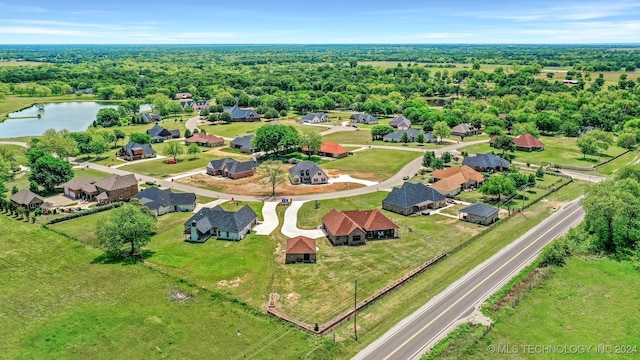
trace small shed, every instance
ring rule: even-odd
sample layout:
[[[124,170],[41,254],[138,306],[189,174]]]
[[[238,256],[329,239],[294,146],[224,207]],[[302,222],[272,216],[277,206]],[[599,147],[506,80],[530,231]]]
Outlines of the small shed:
[[[476,203],[459,210],[459,219],[465,221],[473,223],[485,225],[489,225],[498,220],[499,209],[497,208],[480,203]]]
[[[286,248],[285,252],[286,256],[285,262],[286,264],[297,263],[316,263],[316,240],[314,239],[303,236],[298,236],[293,238],[288,239],[286,243]]]

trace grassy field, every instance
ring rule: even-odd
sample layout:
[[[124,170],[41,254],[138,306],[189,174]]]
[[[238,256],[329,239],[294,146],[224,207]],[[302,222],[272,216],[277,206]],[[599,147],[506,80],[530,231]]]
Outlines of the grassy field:
[[[576,138],[554,137],[540,137],[540,139],[545,145],[545,150],[537,152],[514,151],[515,161],[526,163],[527,162],[538,165],[542,163],[550,163],[564,165],[584,166],[586,167],[595,165],[598,157],[588,156],[584,160],[583,155],[575,144]],[[493,148],[487,143],[483,143],[462,148],[458,151],[466,151],[470,153],[485,153],[493,151],[500,153],[501,151]],[[600,160],[604,161],[609,158],[623,153],[625,149],[615,146],[611,146],[608,150],[603,153]]]
[[[612,161],[604,165],[600,166],[596,169],[597,173],[605,175],[610,175],[620,168],[626,165],[634,162],[638,160],[638,153],[633,151],[627,153]]]
[[[543,345],[547,346],[580,345],[593,346],[590,352],[574,356],[583,359],[618,358],[623,359],[637,358],[640,351],[640,340],[635,331],[640,325],[640,316],[636,310],[640,305],[640,297],[632,295],[628,290],[640,287],[640,278],[636,269],[628,262],[620,262],[604,258],[570,258],[564,267],[555,269],[552,275],[539,286],[521,296],[516,308],[508,307],[488,315],[496,321],[493,329],[473,346],[467,339],[471,334],[458,338],[439,359],[484,359],[488,357],[498,359],[512,359],[521,355],[493,353],[486,351],[491,346],[495,349],[506,344],[510,349],[513,345],[521,351],[525,345]],[[636,353],[614,354],[598,353],[595,347],[600,344],[605,345],[618,346],[626,345],[636,349]],[[538,356],[547,357],[549,353],[538,354]]]
[[[373,149],[369,149],[355,153],[355,155],[329,162],[322,166],[327,170],[334,169],[349,172],[367,174],[373,174],[372,179],[380,181],[387,179],[397,173],[407,164],[421,155],[421,153],[397,150]]]
[[[179,156],[177,164],[166,164],[165,162],[171,158],[167,158],[155,160],[128,164],[121,167],[121,169],[132,172],[145,175],[164,178],[170,177],[172,175],[178,174],[190,171],[204,171],[208,163],[213,160],[221,158],[220,157],[212,154],[200,154],[196,160],[189,155],[183,155]]]
[[[203,129],[209,134],[214,134],[218,136],[224,137],[233,138],[244,135],[250,134],[254,134],[257,129],[262,126],[266,124],[265,122],[238,122],[226,124],[198,126],[198,128]]]
[[[124,358],[197,358],[212,356],[218,358],[230,358],[256,344],[255,349],[247,354],[259,358],[280,358],[297,359],[318,345],[318,339],[290,329],[282,323],[248,308],[222,292],[210,292],[185,283],[142,264],[131,265],[99,263],[94,261],[101,253],[47,230],[13,220],[0,213],[0,228],[4,229],[3,240],[0,244],[0,268],[3,274],[0,280],[0,300],[3,305],[1,337],[3,341],[3,358],[20,359],[58,359],[81,358],[101,359]],[[191,297],[183,302],[168,300],[179,291]],[[257,344],[267,336],[275,334],[267,343]],[[262,347],[275,339],[271,346]],[[207,335],[193,337],[194,333]]]

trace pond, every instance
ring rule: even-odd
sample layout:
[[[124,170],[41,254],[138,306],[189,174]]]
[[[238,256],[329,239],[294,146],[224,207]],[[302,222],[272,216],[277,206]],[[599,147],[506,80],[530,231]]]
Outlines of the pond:
[[[9,114],[9,118],[0,124],[0,138],[7,138],[42,135],[47,130],[51,128],[58,130],[66,129],[72,132],[86,130],[89,125],[94,121],[99,110],[103,108],[117,108],[117,106],[94,102],[63,102],[59,103],[45,103],[43,109],[40,109],[35,105],[29,108]],[[142,105],[140,110],[145,111],[150,109],[150,105]]]

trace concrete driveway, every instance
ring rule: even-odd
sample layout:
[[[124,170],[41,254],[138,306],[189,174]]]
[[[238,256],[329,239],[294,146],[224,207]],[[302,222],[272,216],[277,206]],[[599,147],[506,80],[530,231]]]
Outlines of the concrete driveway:
[[[258,224],[254,229],[258,235],[268,235],[272,233],[278,226],[279,222],[276,210],[277,206],[280,202],[274,201],[270,202],[265,202],[262,209],[263,221]]]
[[[285,212],[284,217],[284,222],[281,229],[282,234],[288,237],[304,236],[315,239],[320,238],[325,236],[324,230],[318,229],[313,229],[309,230],[305,229],[299,229],[297,226],[297,214],[300,208],[306,201],[293,201],[289,206]]]

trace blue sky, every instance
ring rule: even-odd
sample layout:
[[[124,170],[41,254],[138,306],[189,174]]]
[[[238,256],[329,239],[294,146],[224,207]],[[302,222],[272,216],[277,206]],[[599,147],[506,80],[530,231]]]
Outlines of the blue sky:
[[[272,0],[216,1],[109,0],[101,1],[42,0],[0,0],[0,44],[162,44],[295,43],[299,44],[354,43],[422,43],[428,44],[451,43],[531,44],[640,43],[640,1],[562,1],[465,1],[447,0],[443,1],[371,0],[276,1]]]

